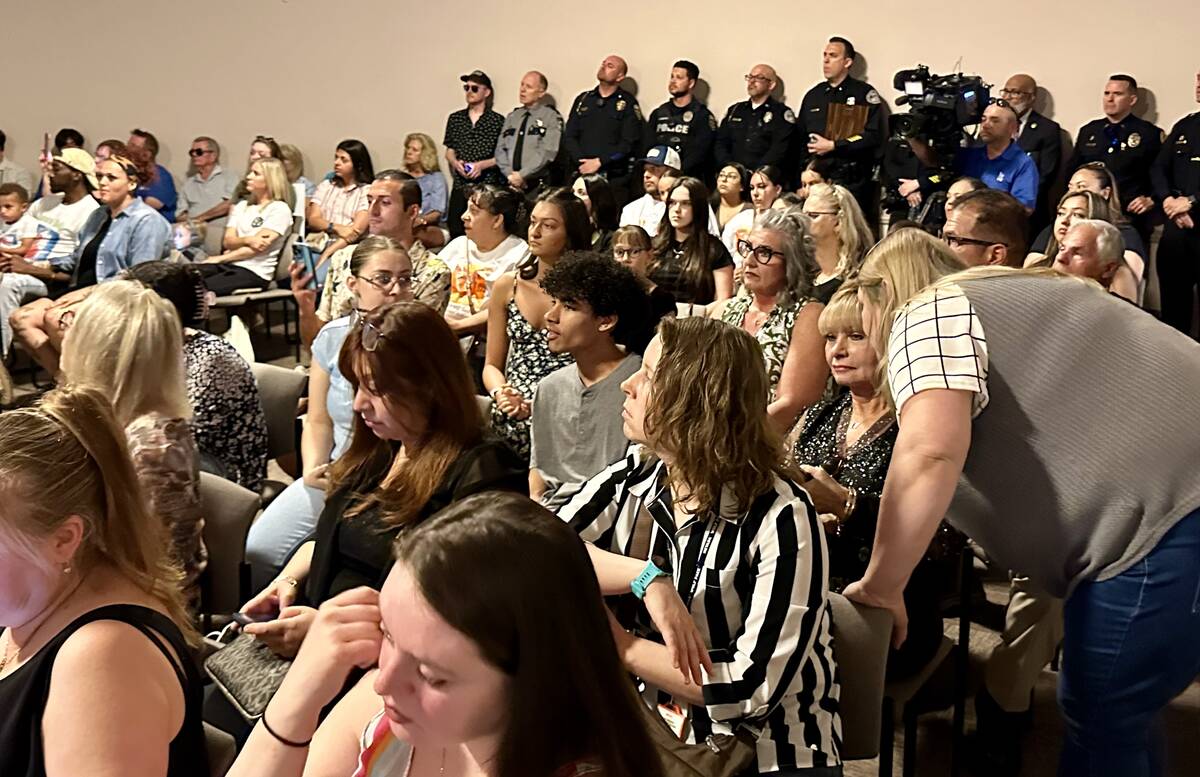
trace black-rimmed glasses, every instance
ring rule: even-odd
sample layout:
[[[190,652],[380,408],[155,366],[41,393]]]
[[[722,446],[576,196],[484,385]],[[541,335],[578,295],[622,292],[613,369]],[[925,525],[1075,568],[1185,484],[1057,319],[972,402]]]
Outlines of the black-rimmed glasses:
[[[737,241],[737,249],[739,254],[744,258],[749,258],[752,254],[758,263],[764,265],[768,264],[777,256],[781,258],[785,257],[784,253],[765,245],[753,246],[748,240],[742,239]]]
[[[944,233],[942,237],[944,242],[951,248],[957,248],[966,245],[971,245],[985,247],[996,245],[1000,245],[1007,248],[1008,244],[1001,241],[977,239],[958,235],[951,233]]]

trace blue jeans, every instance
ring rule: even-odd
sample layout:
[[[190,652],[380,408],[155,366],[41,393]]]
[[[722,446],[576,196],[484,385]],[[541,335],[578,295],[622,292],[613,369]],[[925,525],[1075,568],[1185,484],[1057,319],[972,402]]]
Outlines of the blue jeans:
[[[1157,726],[1159,712],[1200,675],[1200,509],[1180,520],[1148,555],[1121,574],[1106,581],[1081,583],[1064,605],[1065,639],[1058,694],[1067,732],[1058,772],[1061,777],[1151,777],[1164,774],[1162,738]]]
[[[302,479],[298,478],[276,497],[252,525],[248,534],[245,554],[252,571],[253,593],[257,593],[278,574],[295,549],[310,536],[315,529],[325,501],[325,492],[305,485]]]

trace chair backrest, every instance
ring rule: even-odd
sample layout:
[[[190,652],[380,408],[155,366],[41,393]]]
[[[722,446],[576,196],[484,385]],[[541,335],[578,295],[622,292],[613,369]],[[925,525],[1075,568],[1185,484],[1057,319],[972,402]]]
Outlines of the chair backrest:
[[[254,362],[251,366],[259,391],[268,429],[268,455],[271,460],[296,451],[295,427],[299,399],[307,382],[307,375],[278,366]]]
[[[205,523],[203,537],[208,553],[208,561],[205,573],[207,580],[207,600],[204,608],[211,614],[228,614],[237,610],[244,602],[241,587],[241,573],[248,530],[260,506],[259,495],[239,485],[211,473],[200,472],[199,490]]]
[[[831,593],[833,648],[840,686],[840,710],[842,721],[842,757],[846,760],[875,758],[879,752],[882,705],[885,674],[892,629],[892,616],[885,610],[860,606],[835,593]]]
[[[237,753],[236,741],[232,735],[205,722],[203,726],[206,748],[208,756],[210,777],[224,777],[235,760]]]

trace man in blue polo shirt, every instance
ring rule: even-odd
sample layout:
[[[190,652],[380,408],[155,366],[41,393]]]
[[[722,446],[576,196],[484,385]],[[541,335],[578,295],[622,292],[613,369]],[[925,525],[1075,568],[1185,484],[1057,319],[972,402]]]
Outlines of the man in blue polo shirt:
[[[1013,109],[1005,103],[994,102],[985,109],[978,133],[979,143],[959,152],[955,162],[955,169],[960,176],[979,178],[990,188],[1008,192],[1025,206],[1028,213],[1032,213],[1037,201],[1039,174],[1037,166],[1016,140],[1019,118]]]

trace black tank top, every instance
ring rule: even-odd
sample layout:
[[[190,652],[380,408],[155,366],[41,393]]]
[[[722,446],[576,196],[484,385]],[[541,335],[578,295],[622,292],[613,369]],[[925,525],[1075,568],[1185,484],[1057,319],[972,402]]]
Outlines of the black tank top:
[[[129,605],[113,605],[96,609],[79,617],[48,642],[34,657],[0,682],[0,757],[0,775],[7,777],[45,777],[42,719],[49,692],[52,670],[58,652],[69,637],[87,623],[104,620],[126,623],[139,630],[168,658],[184,691],[185,717],[181,729],[170,745],[167,777],[209,777],[208,761],[202,725],[202,686],[198,671],[190,660],[188,648],[175,624],[160,613],[141,606]],[[114,710],[95,710],[96,715],[114,714]]]

